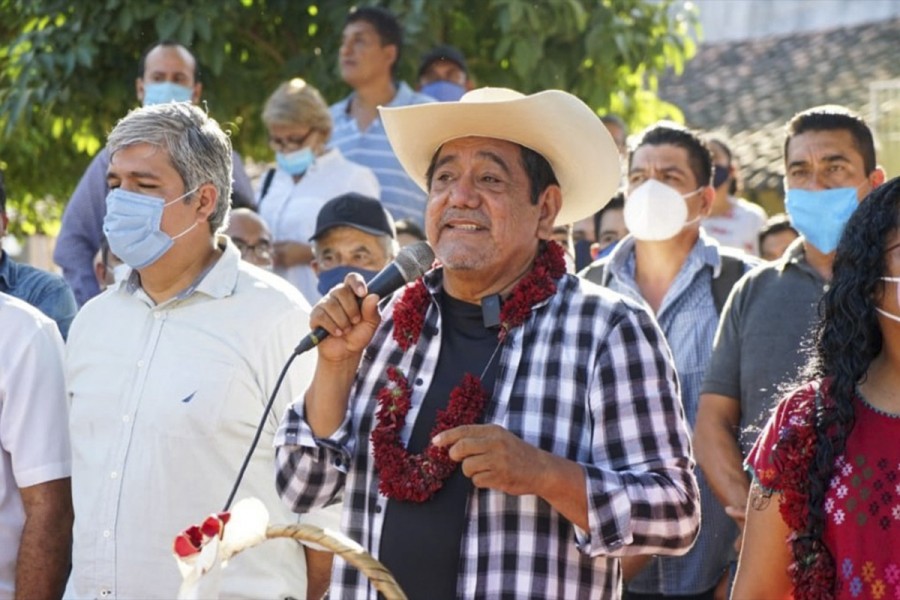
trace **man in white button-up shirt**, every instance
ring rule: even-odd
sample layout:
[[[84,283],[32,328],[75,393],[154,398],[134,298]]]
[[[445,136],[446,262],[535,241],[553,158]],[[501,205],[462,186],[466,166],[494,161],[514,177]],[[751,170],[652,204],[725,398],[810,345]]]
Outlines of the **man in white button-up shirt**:
[[[71,456],[67,426],[68,412],[63,374],[63,342],[55,323],[36,308],[4,293],[0,293],[0,600],[16,598],[58,598],[65,585],[70,559],[72,508],[70,488]]]
[[[216,122],[190,103],[169,103],[131,111],[110,134],[109,194],[104,229],[113,252],[134,269],[128,278],[84,306],[73,325],[67,352],[67,376],[72,399],[73,493],[76,516],[73,570],[67,594],[72,597],[175,598],[181,579],[171,550],[177,532],[223,507],[281,369],[297,341],[308,332],[308,306],[297,291],[281,279],[244,262],[234,245],[216,233],[226,221],[231,180],[231,144]],[[302,547],[291,541],[272,541],[236,557],[226,569],[207,577],[201,593],[226,597],[306,598],[307,574]],[[302,356],[289,371],[236,498],[256,496],[265,503],[275,524],[298,520],[280,503],[272,483],[274,431],[285,405],[307,384],[314,359]],[[335,528],[326,511],[303,516],[304,521]]]

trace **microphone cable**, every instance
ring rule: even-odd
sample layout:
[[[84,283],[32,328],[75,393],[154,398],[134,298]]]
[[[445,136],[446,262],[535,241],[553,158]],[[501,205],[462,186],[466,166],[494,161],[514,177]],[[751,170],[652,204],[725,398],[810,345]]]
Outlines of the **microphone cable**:
[[[417,242],[401,249],[397,256],[369,282],[369,293],[374,293],[383,298],[389,296],[402,286],[424,274],[430,267],[434,259],[434,253],[427,242]],[[245,457],[233,487],[222,512],[228,511],[236,494],[259,440],[266,421],[288,370],[294,359],[301,354],[315,347],[330,334],[321,327],[317,327],[301,340],[282,369],[275,386],[266,406],[250,447]],[[361,303],[363,299],[357,299]]]
[[[278,393],[289,368],[295,359],[300,354],[295,349],[283,367],[277,380],[274,388],[269,398],[249,449],[240,468],[239,472],[229,495],[222,512],[227,512],[231,505],[241,483],[252,456],[258,444],[268,416],[271,411]]]

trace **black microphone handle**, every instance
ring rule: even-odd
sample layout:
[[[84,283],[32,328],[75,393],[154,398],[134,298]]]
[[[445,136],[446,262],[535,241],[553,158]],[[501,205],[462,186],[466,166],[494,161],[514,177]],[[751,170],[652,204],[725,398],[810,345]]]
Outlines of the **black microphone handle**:
[[[297,346],[294,351],[294,355],[298,355],[306,352],[316,347],[319,343],[330,335],[329,332],[320,326],[304,337]]]

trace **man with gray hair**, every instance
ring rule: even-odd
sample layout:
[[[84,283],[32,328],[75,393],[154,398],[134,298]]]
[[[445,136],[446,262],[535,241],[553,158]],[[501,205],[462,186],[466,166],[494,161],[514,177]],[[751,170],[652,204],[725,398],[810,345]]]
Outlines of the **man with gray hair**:
[[[288,282],[242,262],[236,246],[218,233],[227,220],[231,178],[231,146],[228,136],[201,109],[186,103],[169,103],[136,109],[119,122],[109,137],[108,197],[104,229],[112,251],[133,269],[129,277],[83,308],[73,324],[68,345],[67,378],[72,404],[73,494],[76,516],[73,568],[68,597],[174,598],[181,580],[171,548],[176,533],[224,504],[283,364],[297,341],[308,331],[308,305]],[[210,581],[226,597],[306,597],[307,577],[302,549],[293,541],[271,543],[240,558]],[[267,506],[273,522],[297,521],[281,504],[271,484],[272,446],[277,419],[274,415],[265,424],[258,448],[246,471],[238,498],[255,495]],[[303,357],[287,376],[274,405],[277,416],[311,376],[313,362]],[[334,528],[321,511],[302,520]],[[318,580],[327,579],[330,563],[326,561]]]
[[[54,250],[54,260],[62,269],[64,278],[71,287],[79,306],[101,292],[93,271],[93,260],[102,243],[102,225],[105,212],[105,199],[109,191],[106,182],[110,153],[108,148],[104,148],[94,157],[68,202],[62,218],[61,228]],[[145,106],[173,101],[200,104],[203,87],[198,61],[189,49],[173,41],[163,40],[150,46],[139,61],[135,83],[136,99]],[[252,188],[239,154],[232,152],[233,180],[231,199],[235,206],[250,206],[254,205]]]

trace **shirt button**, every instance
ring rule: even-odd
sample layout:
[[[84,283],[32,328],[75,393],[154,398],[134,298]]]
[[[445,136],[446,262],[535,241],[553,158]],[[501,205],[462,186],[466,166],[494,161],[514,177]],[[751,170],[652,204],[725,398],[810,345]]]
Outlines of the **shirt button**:
[[[112,535],[111,534],[110,530],[104,530],[103,532],[103,536],[104,538],[108,538]]]
[[[144,365],[145,364],[143,360],[139,360],[137,363],[137,367],[140,368],[142,368]]]
[[[334,459],[334,465],[337,467],[341,467],[343,463],[342,458],[339,457]]]
[[[113,471],[110,475],[111,479],[116,479],[117,477],[117,472]]]
[[[424,382],[425,381],[421,378],[417,378],[415,381],[415,385],[420,386],[422,386]]]
[[[122,421],[126,423],[130,421],[130,419],[129,415],[125,415],[122,417]]]
[[[376,513],[380,513],[382,512],[382,508],[380,505],[376,505],[375,509]]]

